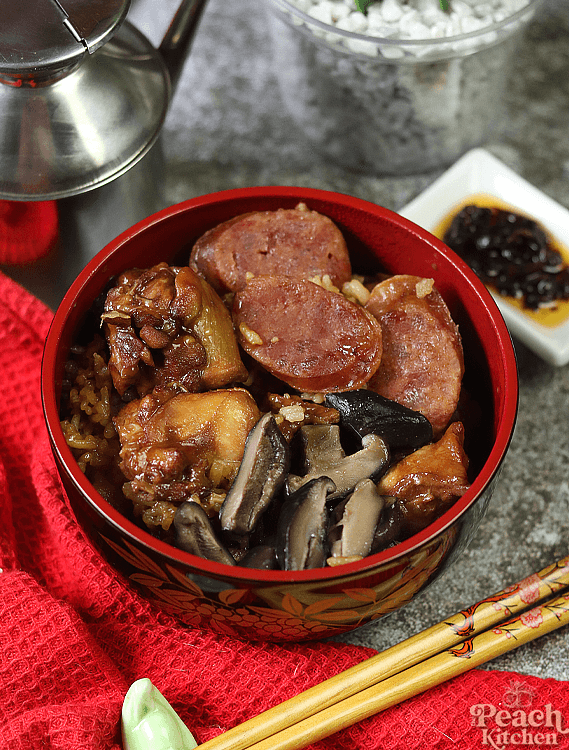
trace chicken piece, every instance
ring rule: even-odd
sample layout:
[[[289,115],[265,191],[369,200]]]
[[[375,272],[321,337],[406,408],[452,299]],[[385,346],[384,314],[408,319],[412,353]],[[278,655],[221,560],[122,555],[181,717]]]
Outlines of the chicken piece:
[[[173,387],[190,392],[222,387],[246,379],[247,372],[241,360],[230,316],[222,301],[205,280],[188,268],[169,267],[165,262],[145,270],[133,269],[122,274],[107,296],[102,320],[110,350],[109,368],[115,388],[122,397],[131,386],[135,387],[139,397],[148,394],[156,387]]]
[[[121,444],[120,467],[129,484],[127,491],[128,496],[147,505],[166,496],[176,504],[188,499],[192,494],[221,488],[227,491],[239,468],[248,434],[261,415],[254,400],[245,389],[236,388],[199,393],[180,393],[165,399],[163,392],[133,401],[124,406],[114,420]]]
[[[467,474],[468,458],[463,448],[464,436],[464,428],[461,422],[452,422],[438,442],[424,446],[401,460],[388,470],[377,485],[378,493],[383,496],[391,496],[401,499],[404,510],[406,533],[414,533],[425,527],[450,507],[452,503],[462,496],[469,487]]]

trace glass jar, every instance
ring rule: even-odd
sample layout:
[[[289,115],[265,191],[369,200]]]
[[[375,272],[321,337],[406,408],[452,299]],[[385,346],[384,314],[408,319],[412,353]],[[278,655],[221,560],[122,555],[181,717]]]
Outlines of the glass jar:
[[[455,36],[413,40],[380,37],[346,31],[316,20],[287,0],[265,0],[272,34],[275,70],[285,105],[296,122],[318,150],[340,165],[360,172],[378,175],[399,175],[421,173],[447,166],[468,150],[501,136],[506,122],[504,96],[520,35],[543,0],[531,0],[525,7],[501,21],[477,30]]]

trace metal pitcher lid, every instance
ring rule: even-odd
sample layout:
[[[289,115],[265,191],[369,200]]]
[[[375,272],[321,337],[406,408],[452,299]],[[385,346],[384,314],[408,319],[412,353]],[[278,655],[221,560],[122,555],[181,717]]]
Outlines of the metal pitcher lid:
[[[24,79],[39,72],[67,68],[80,60],[86,52],[92,53],[107,41],[124,19],[129,9],[130,0],[2,0],[0,31],[0,75]]]
[[[84,52],[77,64],[54,73],[30,71],[27,78],[21,74],[0,76],[0,199],[17,200],[38,200],[67,197],[88,191],[112,181],[129,169],[143,157],[157,138],[166,115],[171,91],[169,76],[163,60],[145,36],[126,20],[105,44],[92,54]]]

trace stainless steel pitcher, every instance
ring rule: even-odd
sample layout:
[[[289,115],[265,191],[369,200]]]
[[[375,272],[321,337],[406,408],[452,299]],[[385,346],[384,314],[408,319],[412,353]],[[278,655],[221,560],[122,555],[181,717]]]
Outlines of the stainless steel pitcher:
[[[163,206],[160,189],[161,149],[157,142],[179,74],[194,37],[206,0],[183,0],[158,49],[126,19],[131,0],[2,0],[0,27],[0,198],[21,201],[59,199],[63,230],[69,238],[75,237],[86,257],[97,251],[124,229]]]

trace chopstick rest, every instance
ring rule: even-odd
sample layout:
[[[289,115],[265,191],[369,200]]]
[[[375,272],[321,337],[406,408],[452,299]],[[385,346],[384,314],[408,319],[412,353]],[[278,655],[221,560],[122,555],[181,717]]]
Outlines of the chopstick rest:
[[[124,750],[191,750],[198,746],[193,736],[164,697],[148,678],[143,678],[133,683],[126,694],[123,704],[121,719],[121,731]]]
[[[475,667],[569,622],[569,556],[452,616],[391,648],[378,654],[198,746],[198,750],[297,750]]]

